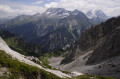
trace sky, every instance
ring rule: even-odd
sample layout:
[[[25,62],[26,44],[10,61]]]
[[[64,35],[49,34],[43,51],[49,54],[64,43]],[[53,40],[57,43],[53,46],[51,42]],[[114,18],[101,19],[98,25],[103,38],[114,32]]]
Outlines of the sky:
[[[77,9],[83,12],[87,12],[88,10],[95,9],[99,9],[103,11],[103,12],[109,16],[119,16],[120,14],[120,0],[0,0],[0,18],[4,18],[10,16],[15,16],[24,14],[27,15],[33,15],[37,13],[41,13],[45,11],[48,8],[54,7],[55,8],[66,8],[64,9],[72,11],[76,9]]]

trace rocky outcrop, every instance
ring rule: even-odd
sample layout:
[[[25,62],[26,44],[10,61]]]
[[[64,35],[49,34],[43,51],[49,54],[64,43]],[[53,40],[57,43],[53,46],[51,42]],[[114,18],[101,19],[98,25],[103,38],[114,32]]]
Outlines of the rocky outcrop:
[[[104,42],[101,42],[103,43],[99,45],[94,51],[91,56],[88,60],[86,64],[89,65],[90,64],[97,63],[102,61],[116,56],[120,56],[120,48],[119,50],[120,46],[120,26],[118,27],[114,30],[114,31],[109,34]]]
[[[63,49],[63,46],[64,48],[67,44],[70,45],[76,40],[74,36],[72,35],[71,34],[68,30],[67,28],[60,28],[52,32],[50,32],[50,33],[39,38],[39,40],[34,39],[36,40],[36,44],[38,41],[39,43],[43,48],[44,46],[44,48],[46,52],[49,51],[57,51]]]
[[[66,64],[71,62],[81,55],[87,53],[88,50],[94,50],[94,52],[96,51],[96,55],[95,53],[93,53],[91,57],[90,56],[90,60],[88,59],[87,65],[89,62],[90,61],[91,61],[91,59],[94,60],[95,55],[96,57],[96,63],[98,59],[99,61],[101,61],[101,59],[105,60],[105,59],[113,57],[118,55],[119,48],[113,48],[112,49],[113,45],[111,45],[116,43],[114,41],[118,39],[119,39],[119,35],[115,35],[114,37],[111,36],[118,33],[113,33],[113,31],[117,28],[119,28],[120,22],[120,17],[116,17],[118,18],[112,18],[108,20],[107,21],[95,26],[94,28],[94,26],[87,30],[83,32],[81,36],[78,40],[79,41],[76,41],[72,48],[69,52],[65,58],[65,59],[62,60],[61,64]],[[103,46],[101,50],[101,47],[99,46],[103,45],[106,44],[106,47],[105,49]],[[107,51],[106,54],[104,54],[102,55],[103,52],[106,52],[102,50],[104,49]],[[101,55],[100,60],[98,58],[99,54],[102,54]],[[102,52],[98,53],[97,49],[98,49]],[[108,51],[106,48],[107,48],[111,49]],[[115,54],[112,52],[113,50],[115,53]],[[108,53],[110,53],[109,51],[111,51],[111,54]],[[93,61],[91,62],[95,63]],[[120,41],[115,41],[118,42]],[[117,30],[116,32],[118,32]],[[111,41],[110,39],[111,37]],[[112,47],[109,47],[110,46]],[[112,55],[113,54],[115,55]],[[107,55],[109,56],[106,56]],[[69,59],[71,60],[68,60]]]

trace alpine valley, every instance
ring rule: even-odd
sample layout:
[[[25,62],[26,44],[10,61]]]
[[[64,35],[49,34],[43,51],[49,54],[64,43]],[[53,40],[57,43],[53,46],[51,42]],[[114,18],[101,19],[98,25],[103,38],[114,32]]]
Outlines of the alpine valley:
[[[45,12],[41,13],[38,13],[34,15],[20,15],[13,18],[7,17],[9,18],[0,18],[0,79],[120,79],[120,48],[119,50],[120,44],[120,17],[114,17],[110,18],[101,10],[89,10],[89,11],[85,13],[76,9],[72,11],[69,11],[63,8],[48,8]]]

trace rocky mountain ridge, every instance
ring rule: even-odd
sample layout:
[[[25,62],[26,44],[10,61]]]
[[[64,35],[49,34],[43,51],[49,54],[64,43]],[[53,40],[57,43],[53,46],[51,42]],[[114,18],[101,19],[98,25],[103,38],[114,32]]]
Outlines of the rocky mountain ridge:
[[[51,66],[57,68],[62,69],[60,70],[72,71],[76,71],[81,73],[102,76],[114,77],[118,79],[120,79],[120,61],[119,63],[120,55],[120,49],[119,51],[120,43],[120,37],[119,39],[120,33],[120,15],[119,17],[113,18],[112,18],[108,20],[107,21],[95,26],[93,26],[89,29],[88,29],[82,33],[81,37],[72,45],[71,50],[67,51],[65,57],[60,58],[58,62],[56,57],[55,59],[54,57],[54,61],[56,59],[57,62],[51,61],[55,63],[50,63]]]
[[[108,20],[107,21],[100,24],[94,27],[92,27],[89,29],[83,32],[83,33],[79,39],[78,38],[78,42],[77,40],[73,46],[73,49],[68,53],[68,57],[67,55],[66,58],[60,63],[68,63],[76,59],[76,56],[80,55],[85,54],[86,51],[91,50],[95,50],[100,47],[102,43],[106,42],[107,41],[104,41],[108,39],[108,35],[112,36],[111,35],[116,28],[119,28],[120,22],[119,24],[120,18],[120,17],[116,17],[118,18],[112,18]],[[110,43],[108,44],[113,44],[111,43]],[[117,36],[116,38],[118,38]]]
[[[51,8],[47,10],[46,11],[46,12],[42,14],[37,13],[36,15],[32,16],[26,15],[22,15],[15,18],[9,21],[8,22],[1,25],[0,24],[0,29],[5,30],[7,30],[13,33],[14,33],[24,39],[25,41],[30,42],[36,43],[40,45],[41,47],[46,48],[47,45],[46,53],[47,52],[58,50],[63,48],[67,45],[69,45],[73,43],[76,39],[78,39],[82,32],[87,29],[90,28],[93,23],[90,19],[88,19],[86,15],[84,13],[77,10],[70,12],[64,9],[60,8]],[[62,18],[62,15],[65,12],[69,13],[69,16]],[[60,36],[55,37],[57,33]],[[63,34],[64,36],[61,39],[61,37]],[[52,42],[52,41],[56,41],[57,42]],[[59,38],[59,42],[57,41]],[[59,18],[60,16],[61,18]],[[61,30],[62,29],[64,30]]]

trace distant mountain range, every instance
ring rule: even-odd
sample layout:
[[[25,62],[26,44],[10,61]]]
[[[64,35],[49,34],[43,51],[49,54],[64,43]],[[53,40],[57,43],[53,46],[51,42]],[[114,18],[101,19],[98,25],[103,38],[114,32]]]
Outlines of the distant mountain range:
[[[71,12],[72,11],[68,11],[63,8],[51,8],[47,9],[44,13],[49,15],[50,17],[55,16],[60,17],[58,18],[63,18],[67,17],[71,15],[77,15],[79,11],[77,9]],[[88,18],[91,19],[97,23],[97,24],[101,22],[105,21],[109,18],[103,11],[99,10],[92,10],[94,9],[90,10],[86,13],[85,13]]]
[[[32,16],[28,15],[22,15],[17,17],[13,19],[8,21],[9,22],[3,23],[4,24],[0,25],[0,29],[5,30],[7,30],[16,34],[22,38],[26,41],[29,42],[33,42],[38,44],[42,47],[46,49],[45,51],[47,52],[50,51],[54,51],[62,49],[67,45],[71,45],[74,41],[78,39],[83,31],[89,28],[96,23],[94,20],[88,18],[83,12],[76,10],[72,11],[68,11],[62,8],[49,8],[43,13],[42,14],[38,13]],[[102,21],[101,19],[100,21]]]

